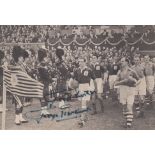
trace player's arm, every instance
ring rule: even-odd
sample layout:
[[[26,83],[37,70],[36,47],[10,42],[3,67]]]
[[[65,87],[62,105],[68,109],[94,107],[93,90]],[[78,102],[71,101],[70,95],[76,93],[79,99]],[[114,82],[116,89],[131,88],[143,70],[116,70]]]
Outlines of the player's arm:
[[[136,82],[136,81],[140,80],[140,78],[136,71],[132,70],[131,72],[131,76],[129,76],[129,80],[130,79]]]
[[[116,81],[115,82],[115,86],[123,85],[124,83],[128,81],[128,79],[120,80],[120,69],[117,74]]]
[[[136,71],[135,73],[134,69],[131,73],[130,77],[129,75],[129,80],[134,82],[136,86],[137,85],[140,84],[141,80],[140,82],[140,78],[137,73]]]

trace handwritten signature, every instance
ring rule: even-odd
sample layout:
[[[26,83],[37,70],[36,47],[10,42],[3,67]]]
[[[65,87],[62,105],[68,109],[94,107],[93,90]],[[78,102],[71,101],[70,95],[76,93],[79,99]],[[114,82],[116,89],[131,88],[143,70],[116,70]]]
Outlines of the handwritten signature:
[[[95,91],[78,91],[76,94],[75,93],[73,98],[78,98],[87,96],[91,96],[93,94],[97,92]],[[68,91],[67,90],[64,90],[60,91],[56,91],[49,93],[46,94],[45,97],[50,95],[56,97],[57,97],[58,100],[60,96],[61,97],[60,93],[61,95],[61,93],[68,94]]]
[[[82,113],[87,112],[91,110],[90,108],[85,108],[87,109],[80,109],[82,110],[78,109],[71,111],[69,111],[67,112],[63,110],[59,113],[54,114],[50,114],[46,116],[42,116],[45,117],[50,118],[52,120],[56,120],[57,122],[61,121],[75,118],[80,117]]]

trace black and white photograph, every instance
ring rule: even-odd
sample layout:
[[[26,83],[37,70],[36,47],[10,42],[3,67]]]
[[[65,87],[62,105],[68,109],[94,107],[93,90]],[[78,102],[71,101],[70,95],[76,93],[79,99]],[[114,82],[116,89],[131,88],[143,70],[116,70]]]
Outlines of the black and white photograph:
[[[95,130],[155,130],[155,83],[155,25],[0,25],[0,118],[1,130]]]
[[[154,153],[155,127],[155,42],[154,1],[122,0],[97,0],[93,1],[81,0],[76,1],[68,0],[21,0],[0,0],[0,17],[0,91],[0,153],[8,155],[25,155],[29,154],[42,155],[50,154],[55,155],[79,155],[83,154],[87,155],[129,155],[133,154],[142,155],[150,155]]]

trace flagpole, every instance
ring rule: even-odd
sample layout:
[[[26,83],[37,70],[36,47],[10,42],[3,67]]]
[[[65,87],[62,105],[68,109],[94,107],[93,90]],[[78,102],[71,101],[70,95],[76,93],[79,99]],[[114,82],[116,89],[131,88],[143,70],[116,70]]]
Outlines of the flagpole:
[[[3,70],[3,97],[2,110],[2,130],[5,130],[6,116],[6,88],[4,82],[4,67]]]

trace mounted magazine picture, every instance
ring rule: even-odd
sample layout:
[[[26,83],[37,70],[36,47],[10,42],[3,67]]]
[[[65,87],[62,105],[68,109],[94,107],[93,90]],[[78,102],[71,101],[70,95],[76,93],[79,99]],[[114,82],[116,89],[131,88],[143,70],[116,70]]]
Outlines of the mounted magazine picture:
[[[0,125],[2,130],[95,130],[150,130],[155,129],[154,123],[155,119],[154,115],[155,97],[154,87],[155,85],[155,25],[73,25],[1,25],[0,28],[2,35],[0,35]]]

